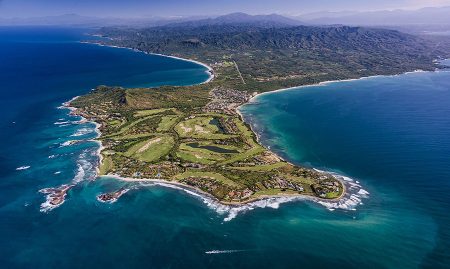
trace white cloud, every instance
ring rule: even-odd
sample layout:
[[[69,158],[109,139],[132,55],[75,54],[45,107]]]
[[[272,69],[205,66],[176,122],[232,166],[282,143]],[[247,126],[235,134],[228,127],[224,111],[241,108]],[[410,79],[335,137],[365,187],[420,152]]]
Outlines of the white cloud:
[[[432,7],[446,6],[450,6],[450,0],[412,0],[412,8]]]

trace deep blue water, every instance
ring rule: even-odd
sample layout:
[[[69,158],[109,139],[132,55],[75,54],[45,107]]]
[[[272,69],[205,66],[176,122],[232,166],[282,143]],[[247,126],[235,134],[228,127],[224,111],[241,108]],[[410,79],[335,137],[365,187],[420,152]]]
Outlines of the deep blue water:
[[[371,194],[352,210],[337,209],[332,211],[321,205],[303,201],[280,204],[276,200],[254,205],[250,211],[244,208],[234,219],[235,212],[179,190],[148,184],[127,184],[111,179],[95,179],[96,144],[88,141],[96,136],[93,124],[76,124],[79,118],[68,116],[68,110],[56,108],[62,103],[100,84],[129,86],[182,85],[199,83],[207,79],[205,68],[189,62],[117,49],[77,43],[85,38],[85,30],[44,28],[0,28],[0,81],[2,97],[0,101],[0,142],[0,268],[288,268],[344,267],[349,268],[449,268],[449,236],[450,120],[450,73],[420,73],[391,77],[384,77],[312,87],[260,96],[255,103],[242,108],[244,115],[262,134],[261,141],[292,161],[338,172],[354,178]],[[63,205],[48,212],[39,211],[46,198],[37,190],[77,181]],[[95,198],[97,194],[123,185],[132,189],[113,204],[101,204]],[[64,144],[70,140],[81,140],[75,145]],[[15,170],[22,166],[31,166],[24,170]]]

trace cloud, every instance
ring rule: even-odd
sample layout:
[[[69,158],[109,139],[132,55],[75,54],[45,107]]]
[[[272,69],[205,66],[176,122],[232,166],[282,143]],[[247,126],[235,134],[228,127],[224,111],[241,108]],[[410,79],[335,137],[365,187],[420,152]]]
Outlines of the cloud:
[[[415,6],[419,7],[436,6],[445,6],[450,5],[450,0],[414,0],[413,2],[412,0],[412,5]]]

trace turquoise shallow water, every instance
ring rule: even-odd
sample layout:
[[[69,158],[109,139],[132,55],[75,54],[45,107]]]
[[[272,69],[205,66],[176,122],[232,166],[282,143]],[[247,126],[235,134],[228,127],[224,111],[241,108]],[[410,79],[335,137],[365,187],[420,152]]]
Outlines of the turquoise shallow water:
[[[377,77],[353,81],[332,83],[257,96],[252,104],[245,106],[242,111],[246,118],[261,135],[261,141],[287,159],[291,161],[342,173],[362,182],[364,188],[370,192],[370,198],[357,208],[359,219],[351,224],[356,230],[346,234],[374,257],[378,257],[378,263],[387,267],[449,267],[450,214],[448,210],[450,205],[450,119],[450,71],[413,73],[389,77]],[[375,240],[378,251],[370,247],[371,243],[360,242],[365,237],[369,240]],[[359,228],[365,229],[369,228],[367,234],[357,236]]]
[[[350,176],[370,193],[369,197],[356,193],[362,201],[354,210],[337,209],[332,211],[321,205],[306,201],[285,203],[270,201],[245,208],[229,210],[183,190],[152,184],[130,184],[111,179],[94,179],[97,144],[87,141],[96,136],[93,124],[75,124],[78,119],[67,115],[68,110],[56,108],[63,102],[100,84],[139,86],[170,84],[184,85],[202,82],[208,78],[204,68],[188,62],[116,49],[75,43],[85,37],[80,29],[28,28],[0,28],[0,65],[1,99],[0,196],[0,267],[5,268],[260,268],[316,268],[320,267],[373,268],[446,268],[449,263],[449,215],[447,211],[449,204],[449,125],[450,73],[421,73],[332,84],[260,96],[254,103],[241,109],[247,119],[261,134],[261,141],[291,161],[331,170]],[[47,212],[39,211],[45,197],[37,190],[77,181],[63,206]],[[131,189],[114,204],[101,204],[95,198],[98,193],[126,186]],[[74,145],[63,144],[72,139],[84,141]],[[15,170],[22,166],[31,166],[23,170]]]

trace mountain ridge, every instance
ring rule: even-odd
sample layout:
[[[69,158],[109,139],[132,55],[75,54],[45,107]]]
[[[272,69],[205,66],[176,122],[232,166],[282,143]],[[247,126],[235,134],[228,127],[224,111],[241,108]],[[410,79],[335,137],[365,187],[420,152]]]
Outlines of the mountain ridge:
[[[304,23],[300,21],[280,15],[274,13],[266,15],[251,15],[241,12],[236,12],[213,18],[209,18],[201,20],[193,20],[184,22],[167,24],[166,26],[177,27],[196,27],[203,26],[226,25],[246,25],[264,27],[285,27],[303,25]]]
[[[291,17],[295,19],[299,19],[312,24],[334,24],[357,25],[400,25],[435,24],[450,24],[450,6],[445,6],[443,7],[430,7],[413,10],[396,9],[394,10],[366,11],[362,11],[356,12],[352,11],[334,12],[318,12]]]

